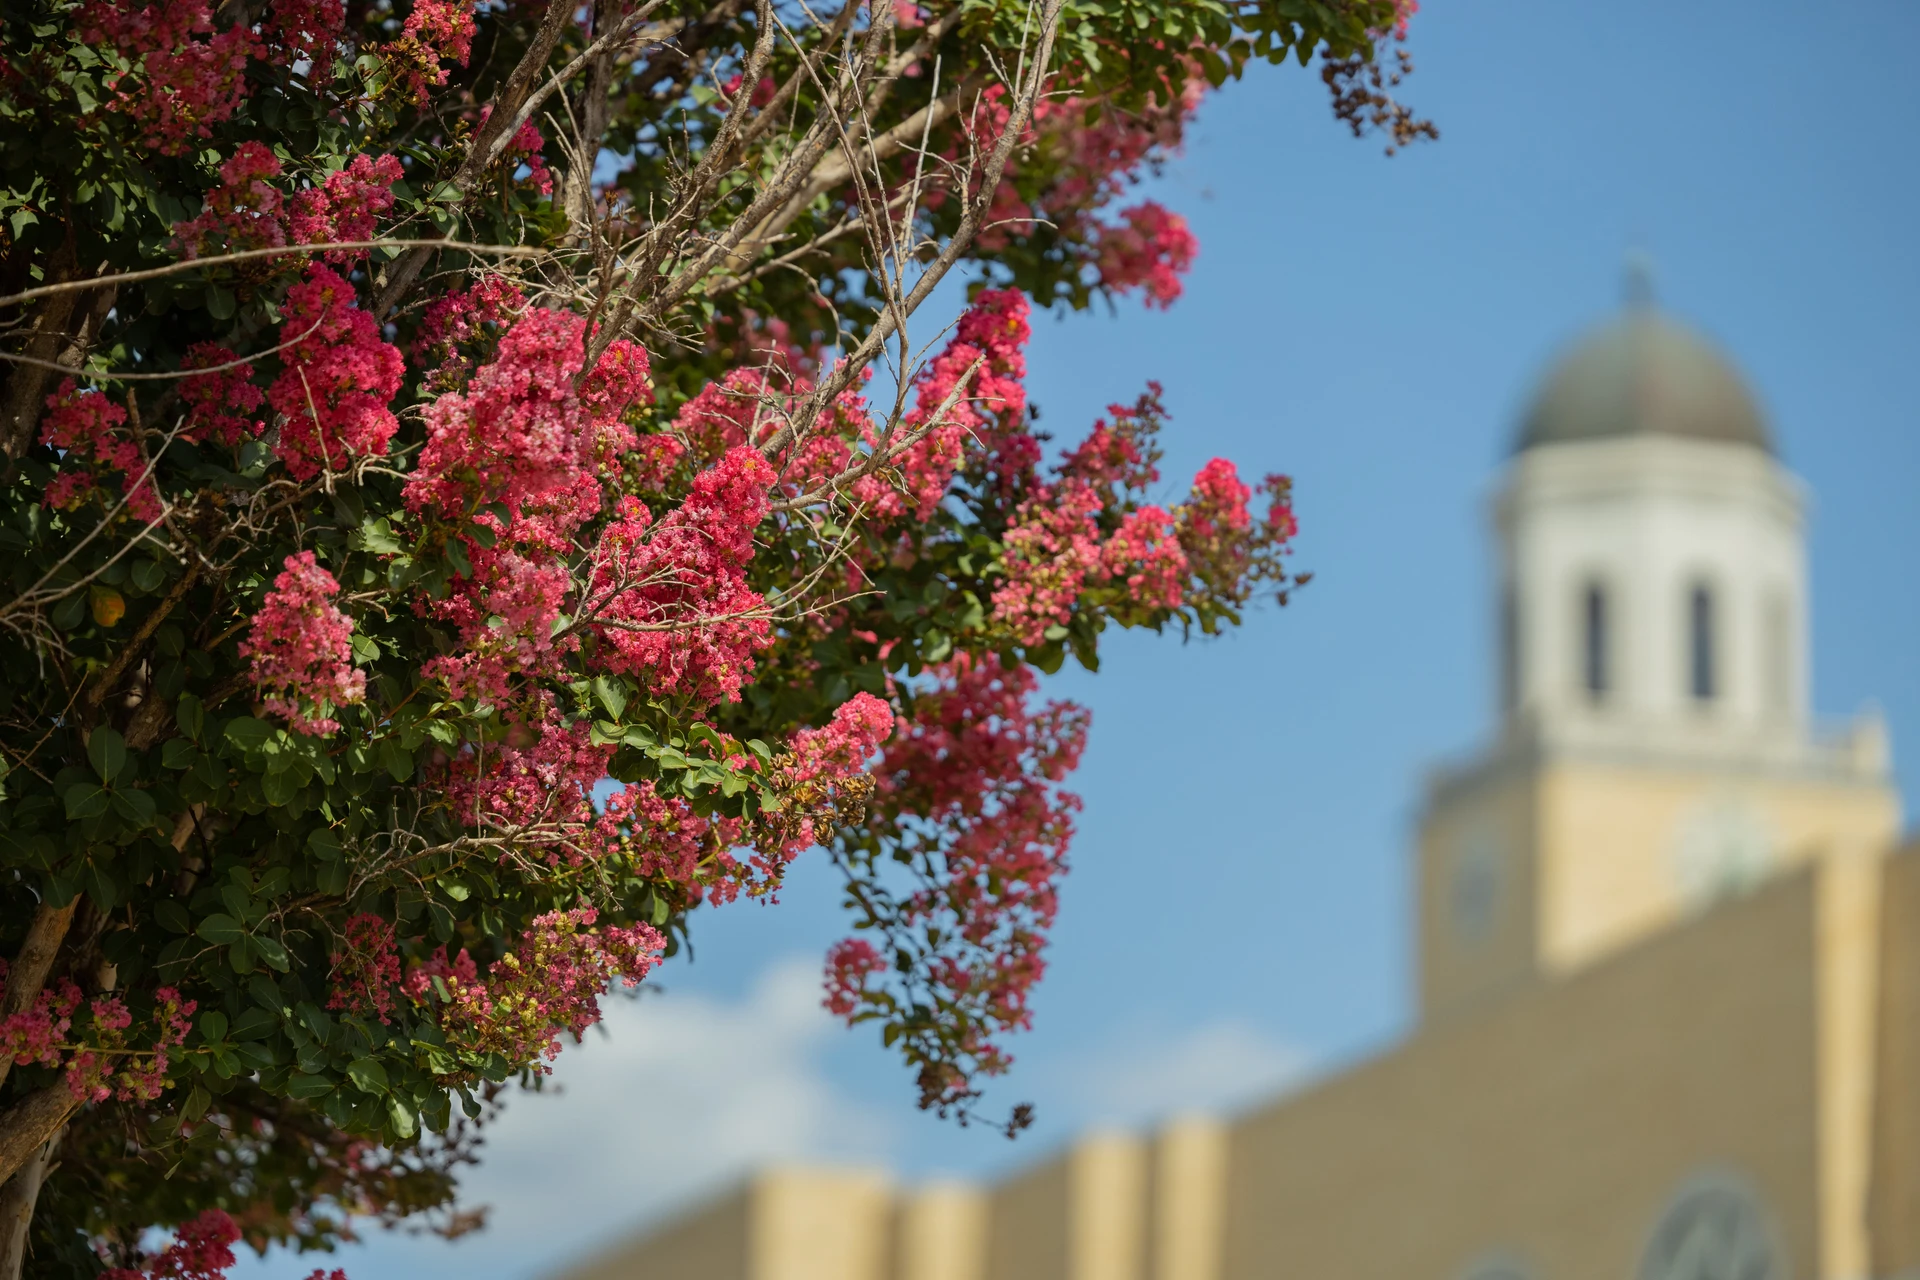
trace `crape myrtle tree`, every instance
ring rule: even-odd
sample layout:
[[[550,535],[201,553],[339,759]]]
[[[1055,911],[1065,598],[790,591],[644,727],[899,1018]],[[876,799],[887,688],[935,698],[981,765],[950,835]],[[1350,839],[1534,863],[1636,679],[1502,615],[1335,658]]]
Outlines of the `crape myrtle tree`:
[[[796,855],[830,858],[843,876],[852,934],[826,957],[825,1002],[905,1057],[923,1106],[967,1120],[1029,1011],[1078,803],[1062,786],[1086,739],[1084,711],[1040,698],[1037,674],[1096,659],[1109,626],[1211,634],[1298,583],[1284,558],[1294,526],[1285,478],[1248,483],[1222,459],[1170,494],[1158,475],[1161,390],[1136,387],[1068,448],[1050,447],[1022,385],[1031,311],[1135,294],[1168,305],[1196,249],[1182,218],[1128,190],[1176,147],[1201,98],[1257,60],[1318,65],[1339,119],[1400,145],[1433,131],[1393,100],[1409,0],[347,0],[15,0],[0,19],[0,574],[0,1275],[216,1275],[238,1241],[328,1249],[363,1219],[469,1229],[454,1181],[489,1113],[685,940],[695,910],[773,894]],[[943,329],[916,314],[946,278],[969,282],[968,306]],[[177,1231],[164,1253],[141,1252],[153,1228]]]

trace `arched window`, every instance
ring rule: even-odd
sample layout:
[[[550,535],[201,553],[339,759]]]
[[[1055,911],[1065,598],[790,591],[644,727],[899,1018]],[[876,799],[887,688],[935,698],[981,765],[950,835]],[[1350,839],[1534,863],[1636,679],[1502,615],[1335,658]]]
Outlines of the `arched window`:
[[[1605,587],[1597,582],[1590,582],[1585,588],[1581,596],[1582,670],[1583,685],[1589,696],[1596,701],[1604,700],[1612,687],[1609,602]]]
[[[1695,583],[1690,590],[1688,600],[1688,645],[1689,691],[1695,700],[1706,702],[1715,699],[1718,691],[1718,673],[1716,669],[1717,626],[1716,603],[1711,588],[1702,583]]]

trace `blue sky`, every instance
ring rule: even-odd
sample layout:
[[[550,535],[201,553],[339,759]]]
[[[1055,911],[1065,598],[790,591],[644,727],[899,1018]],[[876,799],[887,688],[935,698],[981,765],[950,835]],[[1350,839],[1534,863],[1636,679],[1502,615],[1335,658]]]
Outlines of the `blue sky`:
[[[532,1276],[765,1158],[815,1156],[878,1162],[905,1172],[989,1172],[1037,1156],[1088,1122],[1138,1123],[1181,1104],[1225,1105],[1368,1052],[1405,1030],[1410,1011],[1409,846],[1423,768],[1480,742],[1492,719],[1485,503],[1526,395],[1556,350],[1616,308],[1627,249],[1653,255],[1660,303],[1720,341],[1746,371],[1771,417],[1785,461],[1811,486],[1816,709],[1835,719],[1875,702],[1889,719],[1903,796],[1920,797],[1920,578],[1920,429],[1911,388],[1920,323],[1920,256],[1913,243],[1920,80],[1863,56],[1920,43],[1920,7],[1893,2],[1835,7],[1623,0],[1604,5],[1431,0],[1412,28],[1418,70],[1405,93],[1440,124],[1442,139],[1389,159],[1330,120],[1316,76],[1260,70],[1217,96],[1153,194],[1187,215],[1203,246],[1183,300],[1165,315],[1134,308],[1037,322],[1030,385],[1050,428],[1067,438],[1156,377],[1175,415],[1164,472],[1180,482],[1213,455],[1295,475],[1309,589],[1220,642],[1114,637],[1100,675],[1064,674],[1055,689],[1094,708],[1093,742],[1076,783],[1087,805],[1037,1020],[995,1102],[1034,1101],[1042,1122],[1017,1144],[914,1114],[909,1078],[865,1036],[834,1031],[814,1009],[818,956],[839,925],[825,863],[801,867],[780,906],[736,906],[701,923],[694,963],[669,966],[662,996],[623,1010],[560,1071],[561,1095],[517,1103],[474,1187],[499,1208],[497,1232],[459,1247],[381,1239],[340,1259],[352,1276]],[[253,1274],[302,1276],[312,1263],[276,1256]]]

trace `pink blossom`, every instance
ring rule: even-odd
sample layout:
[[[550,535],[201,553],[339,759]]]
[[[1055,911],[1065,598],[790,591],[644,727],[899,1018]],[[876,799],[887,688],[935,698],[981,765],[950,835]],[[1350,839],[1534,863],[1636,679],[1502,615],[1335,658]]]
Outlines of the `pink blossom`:
[[[135,124],[144,144],[165,155],[180,155],[193,147],[196,139],[211,137],[211,126],[230,118],[244,97],[247,57],[264,55],[264,44],[243,21],[215,35],[212,9],[207,0],[160,0],[146,5],[133,0],[86,0],[75,17],[82,38],[92,44],[111,43],[134,68],[127,72],[109,71],[105,85],[113,93],[112,109]]]
[[[506,741],[468,744],[447,765],[446,792],[462,824],[493,830],[521,831],[540,826],[556,832],[578,831],[595,820],[592,789],[605,775],[615,748],[593,743],[590,724],[583,720],[566,723],[548,699],[541,699],[535,712],[518,716]],[[577,861],[584,846],[576,845],[571,854]]]
[[[1021,505],[1003,538],[1006,581],[993,593],[993,620],[1007,627],[1023,645],[1039,645],[1049,627],[1068,622],[1089,580],[1103,580],[1107,568],[1096,518],[1103,507],[1097,494],[1086,484],[1070,483],[1056,490],[1050,486],[1038,486],[1034,497]]]
[[[256,141],[243,142],[220,167],[221,185],[207,193],[204,211],[196,217],[173,225],[174,241],[187,258],[283,246],[286,242],[281,193],[271,182],[282,174],[282,164],[269,148]]]
[[[241,1232],[230,1216],[220,1209],[208,1209],[177,1227],[173,1242],[139,1269],[115,1268],[101,1272],[101,1280],[222,1280],[236,1261],[231,1246],[240,1240]]]
[[[396,989],[402,980],[393,924],[376,915],[363,912],[350,917],[344,924],[341,948],[333,955],[327,1008],[363,1018],[377,1018],[383,1025],[389,1022]]]
[[[446,84],[449,72],[443,63],[449,59],[463,66],[467,64],[475,31],[472,0],[416,0],[398,39],[382,49],[390,76],[405,98],[418,107],[426,104],[430,88]]]
[[[1199,247],[1184,218],[1153,201],[1147,201],[1121,212],[1121,226],[1101,225],[1096,232],[1096,256],[1102,284],[1119,294],[1143,287],[1148,307],[1165,309],[1178,299],[1184,289],[1180,277],[1188,271]]]
[[[68,1033],[74,1013],[81,1003],[82,991],[69,980],[61,977],[54,985],[41,989],[27,1008],[0,1021],[0,1056],[10,1057],[15,1065],[58,1066],[61,1058],[61,1045]]]
[[[519,289],[499,275],[487,275],[471,288],[452,290],[435,298],[425,309],[410,353],[415,366],[430,371],[429,386],[435,391],[454,390],[463,386],[476,364],[491,359],[500,337],[527,305]]]
[[[197,443],[213,438],[232,448],[243,438],[256,438],[265,430],[265,423],[251,417],[265,401],[264,393],[252,383],[252,364],[240,364],[231,368],[181,380],[181,398],[188,408],[186,425],[181,429],[180,438]],[[233,352],[217,344],[202,341],[189,347],[182,361],[182,368],[201,368],[229,364],[236,358]]]
[[[250,659],[251,675],[268,712],[286,719],[296,732],[322,737],[338,731],[340,725],[327,714],[336,707],[360,703],[364,698],[365,675],[352,667],[352,621],[331,602],[341,589],[334,577],[318,564],[311,550],[287,555],[283,569],[252,620],[239,654]]]
[[[551,1070],[536,1059],[554,1060],[560,1051],[559,1035],[566,1032],[577,1038],[600,1019],[599,999],[616,981],[634,985],[644,980],[665,950],[665,939],[647,924],[593,929],[598,914],[591,907],[539,915],[514,949],[494,963],[484,980],[465,981],[455,975],[440,978],[451,997],[440,1016],[451,1040],[472,1052],[499,1053],[512,1063],[533,1061],[536,1072]]]
[[[333,61],[344,34],[345,8],[341,0],[273,0],[265,29],[276,50],[274,60],[284,66],[305,60],[309,65],[307,80],[318,86],[330,79]]]
[[[301,191],[293,198],[289,227],[293,242],[305,244],[364,241],[374,238],[379,217],[393,207],[394,198],[391,187],[405,175],[399,158],[388,154],[373,158],[363,154],[355,156],[348,166],[330,174],[318,185]],[[365,250],[332,250],[323,255],[329,263],[346,264],[365,256]]]
[[[120,430],[127,418],[125,409],[109,400],[102,391],[78,391],[72,378],[67,378],[46,402],[48,412],[43,421],[40,443],[65,451],[68,465],[89,465],[120,474],[128,512],[147,524],[159,519],[163,508],[138,445]],[[76,469],[72,482],[50,484],[43,500],[54,508],[75,505],[94,490],[94,476]]]
[[[295,480],[310,480],[326,471],[344,470],[356,456],[382,455],[399,424],[387,406],[400,389],[404,366],[398,350],[381,339],[374,318],[357,306],[352,286],[331,270],[318,264],[310,268],[305,281],[290,288],[283,311],[282,337],[294,344],[282,354],[283,370],[266,392],[268,401],[283,417],[275,450]]]
[[[836,1016],[851,1017],[859,1007],[861,994],[871,976],[885,970],[885,963],[871,943],[864,939],[846,939],[832,945],[827,954],[826,999],[822,1002]]]
[[[906,494],[876,475],[855,483],[854,495],[881,516],[898,516],[911,508],[918,519],[926,520],[944,497],[969,445],[1016,449],[1007,469],[1017,471],[1038,458],[1037,448],[1025,430],[1024,348],[1030,336],[1029,303],[1019,290],[984,290],[961,317],[952,340],[915,379],[915,407],[903,420],[896,433],[926,433],[898,461]],[[953,406],[940,416],[940,407],[959,390]],[[870,445],[881,445],[877,432],[868,430]]]
[[[736,700],[754,665],[753,655],[773,640],[763,597],[747,585],[746,569],[754,554],[753,533],[766,513],[773,470],[755,449],[740,445],[695,478],[685,502],[655,525],[648,509],[636,499],[626,498],[596,547],[583,611],[604,646],[602,660],[609,669],[640,676],[653,694],[690,697],[697,704]]]

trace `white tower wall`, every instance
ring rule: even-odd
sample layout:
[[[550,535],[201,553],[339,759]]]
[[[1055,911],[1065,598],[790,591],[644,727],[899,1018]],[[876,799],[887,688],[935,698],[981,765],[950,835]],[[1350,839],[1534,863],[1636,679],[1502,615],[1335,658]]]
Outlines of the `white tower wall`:
[[[1504,724],[1543,741],[1776,757],[1795,754],[1809,739],[1807,599],[1801,486],[1774,458],[1755,446],[1645,434],[1535,445],[1516,456],[1495,505],[1503,611],[1503,656]],[[1692,686],[1692,593],[1698,587],[1710,593],[1712,697],[1697,697]],[[1605,690],[1597,694],[1588,688],[1588,589],[1604,595]]]

